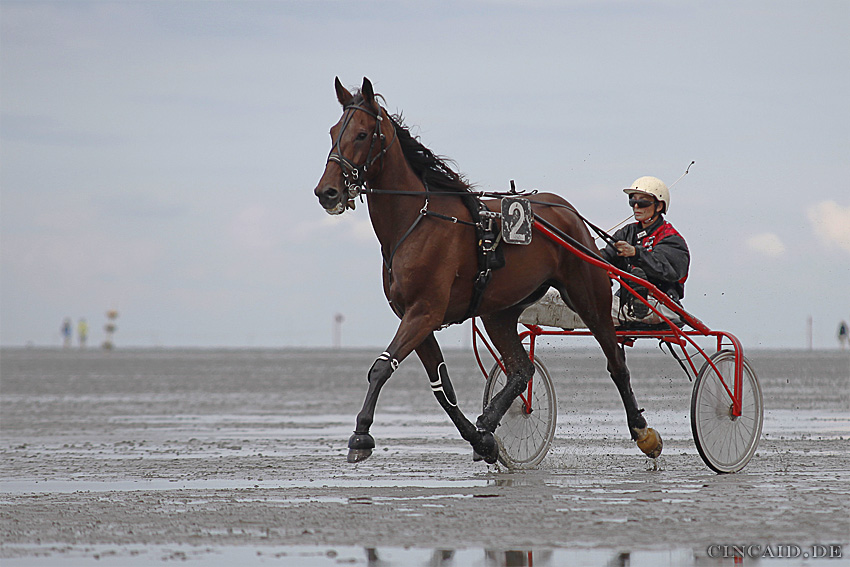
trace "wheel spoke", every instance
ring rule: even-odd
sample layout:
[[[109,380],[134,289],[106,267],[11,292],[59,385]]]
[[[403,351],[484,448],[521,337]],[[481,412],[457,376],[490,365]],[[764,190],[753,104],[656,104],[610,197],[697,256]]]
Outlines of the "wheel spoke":
[[[529,398],[531,413],[526,413],[524,403],[519,398],[513,402],[503,418],[496,432],[501,443],[500,460],[509,467],[529,468],[536,465],[546,455],[554,433],[556,415],[554,403],[554,393],[551,382],[544,367],[537,363],[531,397]],[[485,405],[493,395],[502,389],[507,381],[503,371],[494,367],[485,392]]]
[[[731,411],[732,400],[713,368],[706,362],[695,381],[691,405],[691,419],[695,442],[701,456],[709,467],[719,472],[733,472],[741,469],[753,455],[758,444],[763,416],[761,405],[761,393],[757,379],[748,363],[744,358],[742,392],[743,404],[740,416],[733,417]],[[722,376],[734,376],[734,352],[722,351],[712,356],[712,361]]]

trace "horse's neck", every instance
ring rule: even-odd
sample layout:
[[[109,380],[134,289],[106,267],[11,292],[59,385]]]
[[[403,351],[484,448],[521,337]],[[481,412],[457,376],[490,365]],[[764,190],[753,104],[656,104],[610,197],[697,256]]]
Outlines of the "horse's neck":
[[[425,187],[412,170],[400,152],[389,152],[380,174],[370,185],[378,192],[367,195],[368,207],[372,226],[384,250],[389,253],[417,219],[423,206]],[[380,194],[380,190],[422,192],[423,198],[404,195]]]

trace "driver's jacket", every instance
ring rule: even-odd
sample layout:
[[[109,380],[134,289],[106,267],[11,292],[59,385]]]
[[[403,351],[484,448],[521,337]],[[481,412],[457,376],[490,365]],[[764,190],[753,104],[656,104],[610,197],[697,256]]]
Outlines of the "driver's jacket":
[[[611,244],[600,250],[601,256],[622,270],[629,271],[631,266],[639,267],[645,271],[648,280],[677,302],[684,297],[684,284],[688,275],[690,256],[686,242],[671,224],[659,216],[658,220],[645,231],[639,223],[631,223],[612,234],[615,241],[625,241],[636,248],[635,256],[629,258],[618,256],[616,248]]]

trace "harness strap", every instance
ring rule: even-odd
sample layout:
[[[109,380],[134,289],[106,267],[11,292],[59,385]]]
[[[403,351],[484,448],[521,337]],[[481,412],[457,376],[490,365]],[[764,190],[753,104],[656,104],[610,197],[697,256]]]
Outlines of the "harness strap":
[[[455,224],[460,224],[470,226],[478,226],[478,224],[473,222],[466,221],[453,217],[430,211],[425,210],[423,209],[422,213],[427,216],[431,216],[439,219],[444,220],[451,222]]]
[[[494,216],[488,216],[486,228],[481,218],[481,212],[487,208],[476,198],[476,203],[480,209],[473,212],[473,218],[479,222],[471,222],[428,210],[429,200],[426,196],[426,201],[416,218],[392,249],[388,257],[382,253],[382,259],[391,284],[393,280],[392,264],[394,256],[404,241],[411,235],[423,218],[428,216],[458,224],[475,227],[478,244],[478,257],[479,271],[473,284],[473,290],[470,303],[464,316],[461,319],[448,324],[458,324],[475,316],[483,299],[484,292],[492,276],[492,271],[504,266],[504,259],[501,255],[497,254],[498,246],[501,242],[501,232],[496,233],[493,222]],[[427,183],[423,181],[426,187],[425,195],[432,194],[428,191]]]
[[[393,248],[388,258],[382,254],[383,261],[391,282],[392,282],[392,263],[395,255],[400,246],[412,233],[425,216],[431,216],[442,220],[446,220],[456,224],[461,224],[473,226],[477,226],[476,224],[453,217],[430,211],[428,208],[429,204],[429,196],[435,193],[429,190],[427,182],[423,178],[422,182],[425,187],[425,191],[426,201],[415,220]],[[410,192],[422,196],[423,192]],[[382,191],[368,190],[371,192],[384,192]]]
[[[412,224],[396,244],[393,248],[388,259],[382,254],[382,258],[390,279],[392,283],[392,262],[395,254],[400,246],[413,231],[420,222],[427,214],[427,199],[426,204]]]
[[[616,241],[611,235],[591,222],[577,211],[575,208],[569,205],[561,203],[550,203],[528,199],[530,203],[545,206],[549,206],[568,209],[599,235],[604,240],[610,244],[614,244]]]
[[[469,305],[465,314],[461,319],[451,324],[460,323],[475,316],[483,300],[484,293],[492,277],[492,271],[504,266],[504,256],[498,247],[501,242],[501,232],[494,224],[495,215],[484,215],[485,211],[489,213],[489,209],[480,201],[476,200],[478,210],[473,213],[473,218],[477,218],[478,222],[474,223],[478,242],[478,257],[479,271],[473,284],[473,290]]]

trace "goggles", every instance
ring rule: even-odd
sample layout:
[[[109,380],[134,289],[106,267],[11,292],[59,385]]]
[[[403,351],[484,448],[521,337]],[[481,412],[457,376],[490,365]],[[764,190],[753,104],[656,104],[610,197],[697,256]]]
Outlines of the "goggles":
[[[636,205],[640,208],[645,208],[652,205],[657,201],[646,199],[637,199],[633,197],[629,197],[628,202],[630,207],[634,207]]]

